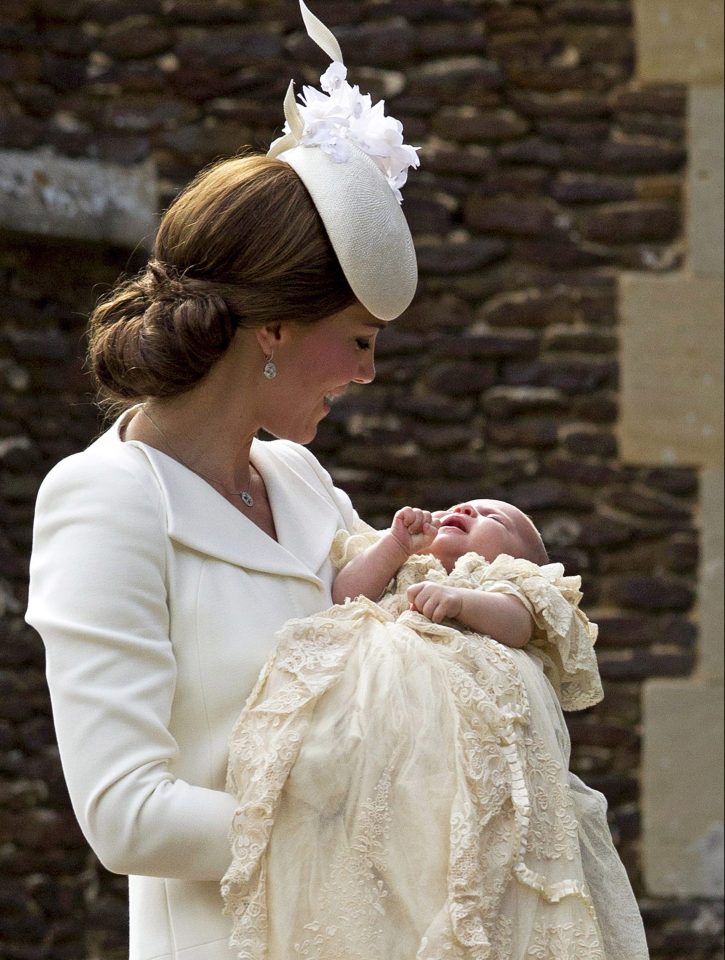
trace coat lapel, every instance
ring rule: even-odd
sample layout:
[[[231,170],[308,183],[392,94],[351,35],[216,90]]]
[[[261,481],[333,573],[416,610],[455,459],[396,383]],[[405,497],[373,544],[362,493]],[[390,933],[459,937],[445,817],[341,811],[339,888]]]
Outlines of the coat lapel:
[[[279,541],[273,540],[194,473],[154,448],[137,441],[127,441],[143,452],[157,479],[166,503],[168,535],[174,540],[196,551],[248,569],[309,580],[320,585],[318,573],[328,554],[334,534],[340,525],[340,517],[332,504],[283,458],[274,454],[273,444],[255,440],[252,450],[252,460],[265,481]]]

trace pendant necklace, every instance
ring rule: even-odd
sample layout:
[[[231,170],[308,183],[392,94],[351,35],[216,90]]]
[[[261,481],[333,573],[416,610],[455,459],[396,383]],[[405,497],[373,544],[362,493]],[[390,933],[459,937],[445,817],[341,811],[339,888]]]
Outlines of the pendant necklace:
[[[252,480],[252,465],[250,461],[250,474],[249,485],[246,489],[239,491],[229,491],[222,482],[206,475],[200,471],[192,468],[180,457],[176,453],[167,435],[155,421],[148,412],[144,404],[140,406],[141,412],[162,438],[167,448],[172,455],[179,463],[211,484],[221,488],[223,492],[230,496],[239,496],[246,507],[250,508],[254,506],[255,501],[250,491]]]

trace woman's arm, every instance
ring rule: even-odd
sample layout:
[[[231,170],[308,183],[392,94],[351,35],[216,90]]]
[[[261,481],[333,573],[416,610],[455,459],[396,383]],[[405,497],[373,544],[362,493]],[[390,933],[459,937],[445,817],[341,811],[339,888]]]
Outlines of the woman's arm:
[[[177,683],[176,660],[170,639],[166,586],[167,533],[159,495],[147,474],[140,476],[118,463],[83,454],[58,466],[42,486],[37,505],[28,619],[45,641],[48,679],[61,758],[74,810],[87,840],[105,866],[113,872],[194,880],[220,880],[230,861],[228,834],[237,803],[228,793],[187,783],[172,772],[180,750],[168,727]]]
[[[531,639],[534,625],[530,614],[519,600],[512,595],[443,585],[426,581],[410,587],[407,595],[412,607],[434,622],[439,623],[446,619],[454,619],[475,632],[487,635],[508,647],[523,648]]]
[[[396,513],[390,530],[374,544],[347,564],[338,574],[333,585],[332,594],[335,604],[343,603],[347,599],[362,595],[376,601],[381,597],[391,579],[410,556],[427,548],[436,536],[437,528],[433,525],[430,513],[416,508],[406,507]]]

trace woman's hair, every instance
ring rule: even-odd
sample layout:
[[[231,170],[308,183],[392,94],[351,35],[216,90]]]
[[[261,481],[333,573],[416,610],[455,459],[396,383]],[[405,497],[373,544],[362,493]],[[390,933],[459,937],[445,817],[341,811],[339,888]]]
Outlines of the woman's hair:
[[[260,156],[243,156],[221,162],[202,172],[176,199],[161,220],[152,257],[143,273],[117,286],[91,313],[89,337],[89,365],[99,388],[102,403],[118,409],[144,399],[176,396],[197,384],[226,351],[238,327],[257,328],[273,322],[315,322],[349,307],[356,300],[340,267],[317,210],[297,174],[285,162]]]

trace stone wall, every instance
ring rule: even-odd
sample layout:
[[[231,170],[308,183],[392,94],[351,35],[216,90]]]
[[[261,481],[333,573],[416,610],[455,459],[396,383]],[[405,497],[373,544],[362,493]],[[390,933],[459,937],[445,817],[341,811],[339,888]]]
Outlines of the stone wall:
[[[652,678],[687,677],[694,667],[698,631],[693,618],[698,562],[698,473],[693,467],[624,463],[618,446],[620,309],[617,284],[623,271],[660,275],[682,266],[686,90],[678,84],[637,84],[630,0],[316,0],[313,10],[336,29],[355,83],[388,101],[411,141],[423,147],[423,167],[406,191],[405,210],[415,231],[421,269],[420,293],[409,312],[381,336],[377,382],[346,397],[324,424],[313,447],[368,521],[382,526],[403,502],[439,506],[480,494],[510,498],[536,518],[554,558],[583,575],[588,610],[601,626],[599,656],[607,696],[601,707],[570,717],[574,769],[608,796],[614,835],[641,900],[655,960],[714,960],[721,957],[722,915],[714,901],[648,896],[642,882],[640,803],[642,683]],[[143,253],[98,242],[95,233],[68,240],[50,208],[46,228],[30,234],[2,215],[8,190],[0,178],[0,293],[0,519],[0,870],[0,955],[11,960],[114,960],[125,955],[125,882],[101,869],[76,828],[58,766],[39,639],[22,622],[34,494],[52,463],[87,444],[99,428],[82,362],[84,319],[96,295],[143,262]],[[156,171],[162,205],[204,164],[245,144],[262,149],[280,129],[282,99],[290,77],[316,83],[325,59],[300,30],[295,0],[5,0],[0,16],[0,152],[25,153],[29,165],[42,156],[51,176],[56,157]]]

